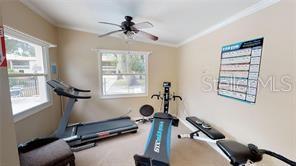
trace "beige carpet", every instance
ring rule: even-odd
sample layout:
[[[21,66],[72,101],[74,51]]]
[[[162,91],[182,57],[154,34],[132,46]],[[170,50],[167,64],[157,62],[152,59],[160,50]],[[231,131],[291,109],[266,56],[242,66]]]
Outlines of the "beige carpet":
[[[150,125],[148,124],[139,124],[139,131],[135,134],[129,134],[121,136],[108,139],[98,142],[96,147],[85,150],[75,153],[76,161],[76,166],[134,166],[134,162],[133,158],[134,154],[143,154],[144,148],[146,141],[148,133],[149,135]],[[177,128],[173,127],[171,146],[171,165],[174,166],[229,166],[228,162],[219,154],[207,144],[188,139],[183,139],[181,140],[177,138],[177,135],[181,133],[186,133],[190,131],[184,126],[180,122],[180,126]]]

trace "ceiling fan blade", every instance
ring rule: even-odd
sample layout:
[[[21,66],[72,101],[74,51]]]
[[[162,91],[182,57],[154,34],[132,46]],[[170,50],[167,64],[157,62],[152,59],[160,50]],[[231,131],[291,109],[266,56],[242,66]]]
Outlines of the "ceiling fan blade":
[[[152,28],[153,26],[153,24],[147,21],[145,22],[138,23],[132,26],[135,28],[138,29]]]
[[[108,33],[97,36],[99,37],[104,37],[115,33],[125,31],[123,30],[115,30],[117,31],[112,31]]]
[[[146,32],[139,30],[135,32],[137,33],[136,34],[143,37],[150,39],[155,41],[158,40],[158,37]]]
[[[121,25],[116,24],[107,22],[97,22],[99,23],[109,25],[113,25],[121,28]]]

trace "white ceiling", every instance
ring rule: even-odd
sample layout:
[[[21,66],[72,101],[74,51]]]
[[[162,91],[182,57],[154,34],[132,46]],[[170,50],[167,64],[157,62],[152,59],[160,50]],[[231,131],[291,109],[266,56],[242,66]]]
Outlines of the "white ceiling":
[[[112,26],[99,24],[98,21],[105,21],[119,24],[124,20],[124,16],[129,15],[134,17],[134,23],[145,21],[149,21],[154,24],[153,28],[144,30],[160,37],[158,43],[163,43],[171,45],[177,45],[202,32],[222,22],[248,8],[253,7],[260,3],[261,0],[20,0],[26,5],[39,14],[51,22],[60,27],[86,31],[100,34],[108,32],[117,28]]]

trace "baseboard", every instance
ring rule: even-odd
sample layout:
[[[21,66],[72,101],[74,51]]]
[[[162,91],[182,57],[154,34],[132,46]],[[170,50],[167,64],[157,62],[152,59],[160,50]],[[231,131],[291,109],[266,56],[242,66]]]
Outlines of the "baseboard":
[[[212,143],[208,143],[209,146],[211,147],[221,155],[227,160],[229,161],[229,159],[220,149],[217,145]],[[184,124],[187,128],[193,132],[197,130],[196,127],[195,127],[188,122],[179,117],[178,118],[182,124]],[[201,132],[200,135],[200,137],[205,138],[209,138]]]

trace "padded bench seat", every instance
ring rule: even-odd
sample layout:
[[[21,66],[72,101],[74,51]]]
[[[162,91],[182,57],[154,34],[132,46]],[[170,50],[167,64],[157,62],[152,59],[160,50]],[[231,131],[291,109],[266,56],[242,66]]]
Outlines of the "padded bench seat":
[[[186,120],[191,123],[191,124],[197,128],[206,135],[210,138],[214,140],[224,139],[225,138],[224,134],[223,134],[214,128],[207,129],[202,126],[201,124],[197,124],[196,120],[197,121],[203,121],[201,120],[196,117],[192,116],[193,117],[186,117]]]
[[[224,152],[231,161],[231,164],[236,165],[241,165],[246,164],[249,160],[255,162],[260,161],[262,158],[262,156],[259,156],[252,153],[248,147],[242,144],[235,141],[229,140],[219,140],[221,141],[217,141],[217,144],[220,149]]]
[[[62,140],[58,140],[53,142],[37,148],[33,150],[23,153],[21,152],[19,153],[20,161],[21,166],[65,166],[69,164],[70,166],[74,166],[75,164],[75,156],[66,142]]]

